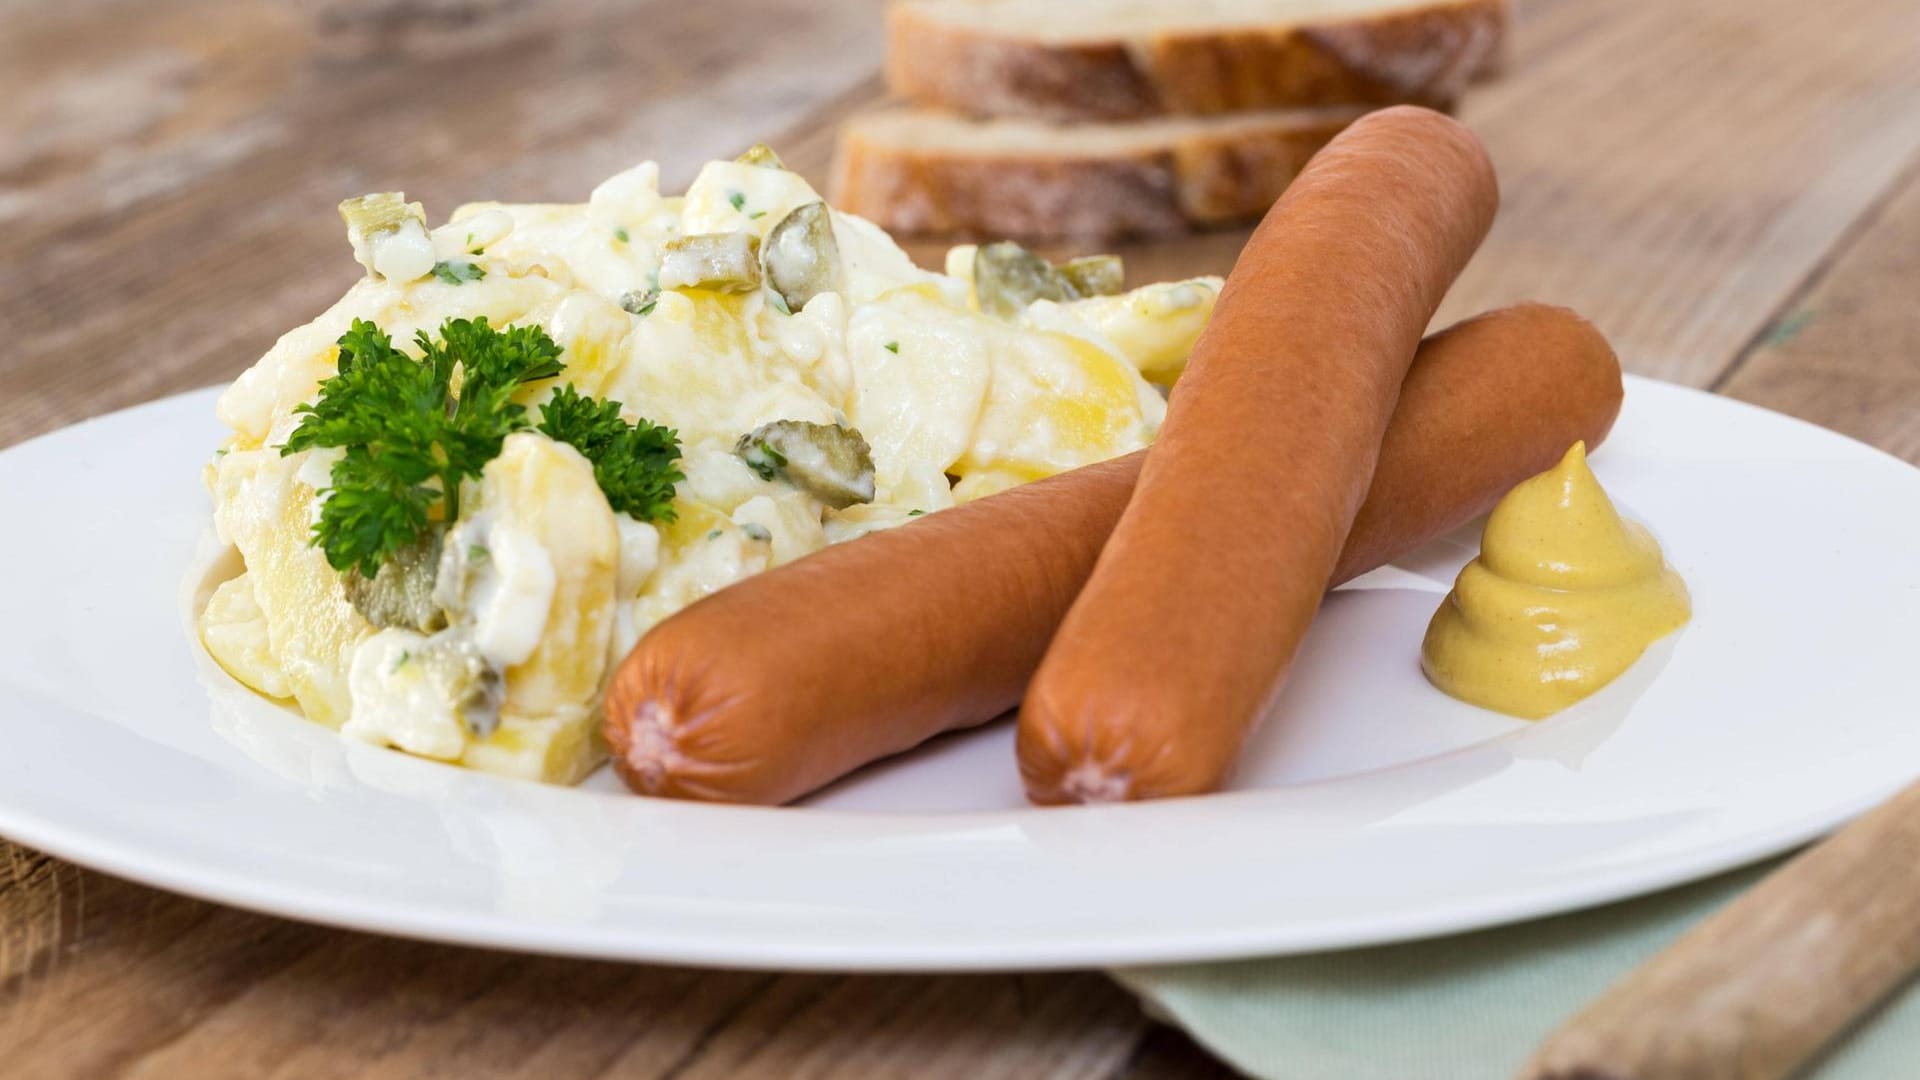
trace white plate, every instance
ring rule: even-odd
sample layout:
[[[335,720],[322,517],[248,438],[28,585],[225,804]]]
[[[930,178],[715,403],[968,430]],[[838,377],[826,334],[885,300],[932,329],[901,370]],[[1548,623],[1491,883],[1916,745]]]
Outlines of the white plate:
[[[1734,866],[1817,836],[1920,773],[1920,732],[1912,681],[1920,616],[1920,470],[1816,427],[1692,391],[1634,379],[1619,429],[1594,464],[1623,505],[1652,524],[1694,592],[1695,622],[1602,694],[1542,724],[1526,726],[1448,700],[1422,682],[1415,655],[1425,623],[1474,538],[1447,539],[1333,597],[1303,654],[1277,721],[1262,730],[1234,794],[1141,805],[1042,810],[1021,805],[1005,724],[938,743],[841,784],[800,809],[723,808],[626,797],[604,773],[579,792],[497,779],[342,741],[237,687],[193,644],[184,612],[206,575],[208,506],[198,469],[219,436],[205,391],[83,424],[0,454],[0,562],[8,577],[0,613],[0,832],[25,844],[150,884],[296,918],[426,938],[599,957],[781,968],[906,969],[1114,965],[1328,949],[1463,930],[1615,899]]]

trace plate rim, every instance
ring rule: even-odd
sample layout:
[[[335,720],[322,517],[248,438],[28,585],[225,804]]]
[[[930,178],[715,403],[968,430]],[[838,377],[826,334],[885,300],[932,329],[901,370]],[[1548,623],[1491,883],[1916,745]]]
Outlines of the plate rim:
[[[560,957],[735,970],[769,970],[877,974],[1050,971],[1149,967],[1328,953],[1387,946],[1493,929],[1600,907],[1708,879],[1795,850],[1843,826],[1904,788],[1905,781],[1875,792],[1836,814],[1820,815],[1754,836],[1742,844],[1713,845],[1711,857],[1690,848],[1612,875],[1603,886],[1575,881],[1504,896],[1448,905],[1445,917],[1371,916],[1343,925],[1341,932],[1316,931],[1309,946],[1286,927],[1136,936],[1115,939],[1077,938],[1064,945],[1003,945],[982,956],[975,946],[883,946],[865,954],[843,942],[781,945],[686,940],[597,926],[533,923],[501,914],[448,913],[436,907],[384,908],[353,897],[314,901],[310,890],[277,887],[226,869],[174,872],[160,859],[148,864],[122,843],[63,837],[59,825],[0,806],[0,837],[98,872],[194,899],[335,929],[441,944]]]

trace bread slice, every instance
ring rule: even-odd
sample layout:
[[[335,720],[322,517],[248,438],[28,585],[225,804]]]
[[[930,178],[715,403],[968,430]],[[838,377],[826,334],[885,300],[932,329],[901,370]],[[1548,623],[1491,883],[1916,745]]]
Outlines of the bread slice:
[[[1235,113],[1216,117],[1170,117],[1144,121],[1060,125],[1009,119],[976,120],[938,111],[896,106],[856,116],[843,125],[833,173],[833,204],[895,231],[912,234],[1034,239],[1104,239],[1128,236],[1164,236],[1259,217],[1311,156],[1365,109],[1353,107]]]
[[[894,0],[888,11],[887,82],[894,95],[922,104],[980,115],[1113,120],[1167,114],[1213,114],[1241,110],[1362,103],[1448,106],[1473,77],[1499,62],[1509,21],[1508,0]]]

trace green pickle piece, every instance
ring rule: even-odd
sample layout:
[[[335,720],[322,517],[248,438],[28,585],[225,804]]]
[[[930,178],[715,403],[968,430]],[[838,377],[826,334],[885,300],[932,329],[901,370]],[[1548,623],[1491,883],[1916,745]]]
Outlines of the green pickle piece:
[[[433,596],[440,563],[443,530],[435,528],[417,543],[396,551],[383,562],[373,577],[367,578],[356,568],[345,571],[342,580],[349,602],[369,623],[379,628],[402,627],[429,634],[448,625],[446,614]]]
[[[735,161],[741,164],[785,170],[784,164],[777,154],[766,143],[756,143],[737,157]]]
[[[1005,319],[1016,316],[1035,300],[1068,301],[1120,292],[1124,279],[1124,265],[1118,255],[1096,255],[1073,259],[1059,268],[1015,242],[1003,241],[982,246],[976,251],[973,270],[975,295],[981,311]]]
[[[661,289],[696,288],[727,292],[750,292],[760,287],[762,281],[758,239],[745,231],[689,235],[669,240],[663,248],[659,280]]]
[[[1124,290],[1124,263],[1119,255],[1102,254],[1071,259],[1059,267],[1059,272],[1080,298],[1118,294]]]
[[[420,204],[406,202],[403,194],[396,192],[380,192],[366,194],[345,199],[338,206],[339,213],[347,225],[350,239],[370,240],[375,237],[394,233],[410,220],[425,227],[424,214]]]
[[[757,474],[768,481],[785,481],[836,509],[873,501],[875,493],[874,467],[869,446],[859,431],[847,426],[782,419],[762,425],[739,439],[734,452]]]
[[[830,211],[824,202],[817,201],[799,206],[782,218],[769,232],[761,248],[762,270],[766,283],[781,296],[790,312],[798,312],[815,296],[838,288],[839,251],[832,225]]]

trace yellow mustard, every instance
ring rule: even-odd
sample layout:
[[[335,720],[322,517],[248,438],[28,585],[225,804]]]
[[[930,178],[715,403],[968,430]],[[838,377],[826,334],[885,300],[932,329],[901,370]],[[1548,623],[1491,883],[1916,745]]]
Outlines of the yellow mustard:
[[[1542,719],[1592,694],[1624,672],[1654,642],[1685,625],[1692,614],[1688,591],[1645,526],[1622,518],[1586,463],[1584,443],[1576,443],[1553,469],[1519,483],[1495,508],[1484,530],[1480,554],[1462,570],[1453,589],[1430,623],[1422,648],[1422,668],[1434,686],[1461,700],[1521,718]]]

